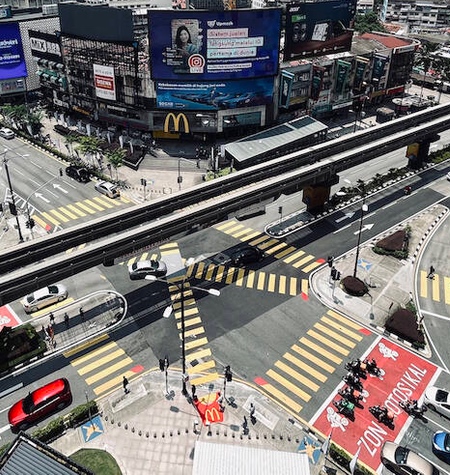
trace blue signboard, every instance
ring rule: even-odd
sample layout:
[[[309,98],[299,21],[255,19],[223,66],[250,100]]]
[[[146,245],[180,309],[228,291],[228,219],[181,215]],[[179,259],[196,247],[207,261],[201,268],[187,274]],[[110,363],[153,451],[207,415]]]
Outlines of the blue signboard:
[[[0,80],[13,79],[13,78],[26,77],[27,73],[21,39],[18,23],[3,23],[0,29]]]
[[[156,82],[157,98],[157,107],[165,109],[192,110],[214,110],[233,109],[243,107],[249,107],[266,104],[270,104],[273,100],[274,78],[259,78],[243,81],[205,82]]]
[[[278,74],[280,32],[281,26],[281,9],[266,9],[253,10],[214,11],[148,10],[152,78],[161,80],[214,81],[273,76]]]

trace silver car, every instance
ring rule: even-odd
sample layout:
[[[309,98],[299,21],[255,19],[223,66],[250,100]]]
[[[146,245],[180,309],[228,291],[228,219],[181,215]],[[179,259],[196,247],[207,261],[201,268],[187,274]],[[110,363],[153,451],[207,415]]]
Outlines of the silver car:
[[[7,128],[3,127],[5,128],[0,128],[0,136],[6,139],[13,139],[15,136],[14,132],[11,129]]]
[[[382,447],[380,455],[381,461],[387,469],[399,475],[438,475],[439,473],[436,467],[415,452],[405,447],[392,442],[385,442]]]
[[[165,276],[167,272],[167,268],[166,264],[162,261],[150,260],[142,260],[144,261],[139,261],[132,264],[128,266],[129,275],[131,280],[136,280],[145,279],[146,276],[151,275],[156,277],[160,277]]]
[[[118,187],[112,183],[105,181],[100,181],[95,185],[95,189],[101,193],[113,199],[117,197],[120,197],[120,191]]]
[[[64,300],[68,297],[68,293],[67,289],[64,285],[60,284],[55,284],[38,290],[26,296],[21,302],[26,313],[32,313],[53,304]]]

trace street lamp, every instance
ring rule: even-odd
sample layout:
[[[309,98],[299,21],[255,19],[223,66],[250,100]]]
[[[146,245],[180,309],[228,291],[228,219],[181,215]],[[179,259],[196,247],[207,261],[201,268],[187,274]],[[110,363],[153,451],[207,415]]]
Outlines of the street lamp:
[[[13,190],[10,176],[8,166],[7,164],[8,160],[6,157],[6,152],[7,154],[8,149],[4,149],[3,157],[2,161],[5,168],[8,184],[9,189],[11,197],[11,209],[14,215],[15,215],[17,227],[19,238],[19,242],[21,243],[24,241],[21,230],[20,225],[17,209],[15,201],[14,191]]]
[[[182,353],[182,394],[187,397],[188,393],[186,383],[187,378],[186,371],[185,336],[185,306],[184,304],[186,288],[202,291],[214,296],[220,296],[220,291],[216,289],[207,289],[195,286],[192,286],[184,279],[179,283],[162,279],[152,275],[149,275],[144,278],[150,281],[158,281],[167,283],[176,287],[180,293],[181,313],[181,331]],[[164,318],[168,318],[173,311],[173,307],[169,306],[164,310],[163,315]]]
[[[356,254],[354,266],[353,277],[356,278],[357,276],[357,270],[360,248],[361,238],[364,215],[368,210],[368,206],[365,202],[366,196],[365,190],[360,188],[356,185],[352,185],[362,194],[362,199],[361,214],[359,224],[358,238],[357,241]],[[346,183],[351,184],[351,181],[347,179],[343,179]]]
[[[183,189],[182,188],[183,177],[181,175],[181,161],[184,161],[189,163],[191,164],[193,163],[189,160],[181,157],[178,157],[178,174],[177,181],[179,186],[179,190]]]

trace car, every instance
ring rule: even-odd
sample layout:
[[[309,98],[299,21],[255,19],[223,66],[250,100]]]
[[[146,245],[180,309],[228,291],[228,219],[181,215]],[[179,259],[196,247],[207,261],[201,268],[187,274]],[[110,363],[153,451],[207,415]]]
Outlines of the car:
[[[387,469],[399,475],[437,475],[440,473],[435,466],[415,452],[405,447],[392,442],[386,441],[381,448],[380,457],[383,464]]]
[[[39,310],[55,303],[60,302],[64,300],[68,297],[68,293],[67,289],[64,285],[60,284],[54,284],[56,285],[51,285],[38,290],[26,296],[21,302],[26,313],[33,313]]]
[[[449,171],[446,175],[446,178],[449,182],[450,180],[450,173]]]
[[[450,418],[450,395],[448,391],[434,386],[432,386],[426,389],[425,394],[424,403],[432,410],[434,410]]]
[[[60,378],[45,385],[28,394],[27,396],[14,404],[9,410],[8,415],[8,419],[12,433],[25,429],[34,423],[67,406],[72,403],[72,396],[69,381],[65,378]]]
[[[237,248],[232,252],[230,256],[230,260],[231,264],[237,266],[249,264],[261,261],[265,256],[264,252],[258,248],[248,245],[242,245]]]
[[[95,185],[95,189],[101,193],[113,199],[117,197],[120,197],[120,191],[118,187],[112,183],[105,181],[100,181]]]
[[[86,183],[91,180],[90,179],[90,173],[85,167],[81,166],[72,165],[67,167],[66,167],[65,171],[67,176],[76,180],[82,183]]]
[[[432,450],[435,455],[449,463],[450,463],[450,433],[445,431],[437,431],[433,437]]]
[[[7,128],[3,127],[5,128],[0,128],[0,136],[6,139],[13,139],[15,136],[14,132],[11,129]]]
[[[145,279],[146,276],[151,275],[156,277],[160,277],[165,276],[167,272],[167,268],[166,264],[162,261],[152,260],[142,260],[129,265],[128,270],[130,279],[133,280]]]

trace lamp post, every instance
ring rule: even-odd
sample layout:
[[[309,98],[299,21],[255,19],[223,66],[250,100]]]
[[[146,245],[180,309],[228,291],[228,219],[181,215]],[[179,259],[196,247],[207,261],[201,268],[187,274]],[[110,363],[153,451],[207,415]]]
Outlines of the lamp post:
[[[11,196],[12,211],[13,211],[15,215],[18,233],[19,239],[20,244],[24,241],[23,236],[21,230],[20,223],[16,206],[15,200],[14,193],[9,172],[8,163],[7,165],[8,159],[6,158],[6,154],[8,150],[9,149],[4,149],[3,157],[2,161],[5,168],[8,184]]]
[[[359,224],[358,237],[357,241],[356,254],[354,266],[353,277],[356,278],[357,276],[357,270],[360,248],[361,238],[364,215],[368,210],[368,206],[365,202],[366,198],[366,194],[364,190],[360,188],[356,185],[352,185],[362,194],[362,199],[361,214]],[[344,179],[345,182],[351,185],[351,181],[347,179]]]
[[[186,370],[186,359],[185,336],[185,307],[184,303],[186,286],[187,282],[185,278],[179,283],[162,279],[152,275],[149,275],[144,278],[150,281],[158,281],[167,283],[176,287],[180,293],[181,313],[181,326],[182,370],[182,394],[187,397],[188,393],[186,383],[187,379]],[[195,286],[189,286],[190,289],[198,290],[216,296],[220,296],[220,291],[216,289],[207,289]],[[163,318],[168,318],[173,311],[173,307],[171,306],[165,309],[163,313]]]

